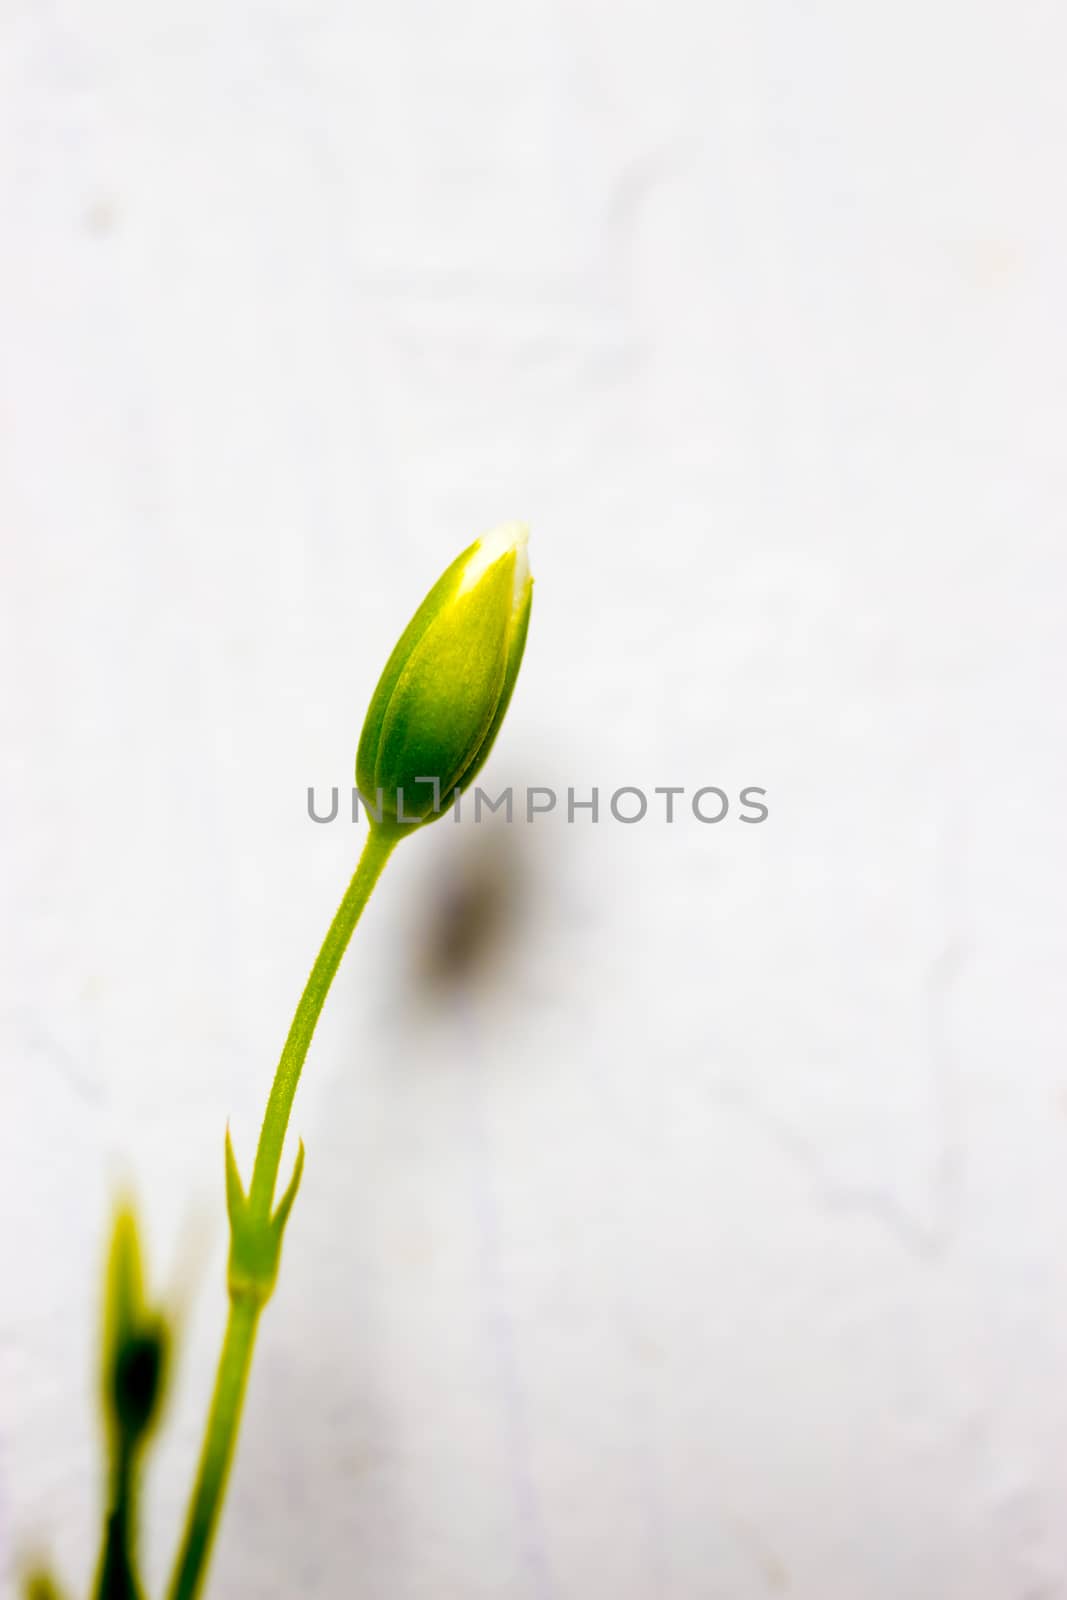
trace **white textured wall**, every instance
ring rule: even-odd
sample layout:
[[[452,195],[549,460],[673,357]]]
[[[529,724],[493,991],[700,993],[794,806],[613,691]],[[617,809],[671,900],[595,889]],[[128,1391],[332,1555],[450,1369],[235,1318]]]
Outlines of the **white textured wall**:
[[[187,1298],[184,1359],[148,1493],[148,1568],[157,1593],[171,1555],[224,1312],[221,1150],[227,1115],[245,1163],[290,1008],[359,845],[358,829],[308,822],[305,786],[346,782],[365,701],[401,623],[453,552],[496,520],[527,517],[538,590],[523,680],[488,775],[499,783],[766,785],[769,821],[432,830],[402,850],[373,902],[316,1042],[294,1116],[309,1153],[277,1296],[266,1315],[211,1594],[417,1600],[749,1600],[1043,1600],[1067,1595],[1067,1059],[1063,1053],[1067,338],[1063,7],[1050,3],[720,0],[708,5],[231,3],[7,0],[0,19],[0,476],[4,792],[0,1212],[0,1540],[7,1558],[46,1538],[70,1579],[84,1578],[97,1537],[97,1445],[91,1367],[101,1246],[113,1184],[128,1177],[143,1198],[156,1278]],[[487,853],[515,903],[475,976],[425,992],[426,925]]]

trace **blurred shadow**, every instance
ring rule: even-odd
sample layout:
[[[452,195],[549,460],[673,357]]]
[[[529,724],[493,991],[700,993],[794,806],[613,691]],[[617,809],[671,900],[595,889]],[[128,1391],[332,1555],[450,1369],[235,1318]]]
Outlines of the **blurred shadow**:
[[[515,956],[529,927],[532,904],[532,878],[527,831],[501,819],[460,827],[421,887],[418,920],[410,946],[412,955],[400,979],[404,985],[412,987],[421,1003],[439,1002],[473,988],[492,984]]]

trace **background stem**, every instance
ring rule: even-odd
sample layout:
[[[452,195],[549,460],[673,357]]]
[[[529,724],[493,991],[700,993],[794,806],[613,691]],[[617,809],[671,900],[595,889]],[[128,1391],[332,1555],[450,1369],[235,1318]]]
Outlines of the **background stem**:
[[[135,1574],[133,1548],[135,1529],[135,1473],[134,1450],[128,1439],[120,1435],[115,1441],[110,1502],[106,1519],[99,1574],[94,1592],[97,1600],[140,1600],[140,1588]]]

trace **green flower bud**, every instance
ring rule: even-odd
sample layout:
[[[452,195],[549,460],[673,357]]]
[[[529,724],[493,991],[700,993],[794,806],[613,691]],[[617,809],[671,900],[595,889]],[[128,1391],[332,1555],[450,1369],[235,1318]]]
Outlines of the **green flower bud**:
[[[370,703],[358,748],[356,771],[357,786],[372,819],[387,827],[427,821],[444,812],[480,770],[491,749],[509,704],[524,650],[532,595],[524,526],[510,523],[474,543],[449,567],[428,594],[393,650]]]

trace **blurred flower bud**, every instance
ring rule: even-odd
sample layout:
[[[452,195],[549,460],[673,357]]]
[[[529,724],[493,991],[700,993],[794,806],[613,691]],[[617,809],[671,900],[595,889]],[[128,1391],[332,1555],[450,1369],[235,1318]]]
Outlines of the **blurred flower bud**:
[[[527,529],[510,523],[472,544],[446,571],[430,591],[392,652],[370,703],[357,753],[356,784],[372,819],[388,827],[426,821],[448,809],[457,794],[472,781],[489,754],[509,704],[525,646],[532,594],[527,553]]]
[[[145,1304],[141,1250],[135,1214],[127,1203],[116,1214],[107,1268],[102,1382],[105,1415],[112,1434],[129,1448],[139,1443],[157,1416],[164,1380],[170,1334],[163,1316]]]
[[[62,1592],[50,1573],[45,1568],[34,1568],[24,1576],[22,1587],[24,1600],[62,1600]]]

